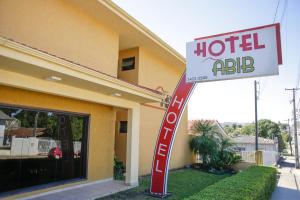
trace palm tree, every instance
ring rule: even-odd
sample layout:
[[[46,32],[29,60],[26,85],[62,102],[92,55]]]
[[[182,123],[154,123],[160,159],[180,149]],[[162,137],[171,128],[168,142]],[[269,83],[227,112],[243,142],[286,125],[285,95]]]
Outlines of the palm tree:
[[[216,133],[216,126],[215,126],[213,121],[205,120],[197,120],[193,121],[191,128],[192,133],[198,135],[213,135],[211,134]]]
[[[191,130],[194,136],[190,141],[190,148],[194,154],[200,154],[202,157],[202,162],[204,167],[213,166],[211,167],[220,168],[227,167],[240,161],[240,157],[234,152],[232,147],[233,145],[232,141],[227,137],[218,132],[215,125],[213,121],[196,120],[192,123]]]
[[[218,141],[217,143],[218,138],[215,129],[216,131],[216,127],[213,123],[215,122],[209,121],[199,120],[195,120],[192,125],[191,128],[192,133],[196,135],[191,139],[190,143],[190,147],[194,154],[200,154],[202,157],[202,162],[205,167],[207,167],[209,163],[211,158],[214,157],[217,152],[218,146]]]
[[[207,167],[209,165],[210,159],[211,158],[216,154],[218,148],[216,147],[218,146],[216,141],[209,137],[205,135],[200,135],[193,137],[190,142],[190,147],[194,154],[199,154],[202,156],[202,160],[203,166]]]

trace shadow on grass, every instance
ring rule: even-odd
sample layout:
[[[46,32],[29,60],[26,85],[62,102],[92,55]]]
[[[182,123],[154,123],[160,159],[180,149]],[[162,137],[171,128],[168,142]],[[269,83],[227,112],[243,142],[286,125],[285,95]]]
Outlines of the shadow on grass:
[[[168,190],[172,195],[167,198],[171,200],[180,199],[190,196],[195,193],[200,191],[208,186],[213,184],[231,175],[226,174],[224,175],[217,175],[200,171],[193,169],[183,169],[179,170],[173,171],[169,173]],[[98,199],[101,200],[116,200],[131,199],[135,200],[146,199],[158,199],[147,195],[150,185],[150,176],[144,176],[139,179],[140,186],[129,190],[112,195]]]

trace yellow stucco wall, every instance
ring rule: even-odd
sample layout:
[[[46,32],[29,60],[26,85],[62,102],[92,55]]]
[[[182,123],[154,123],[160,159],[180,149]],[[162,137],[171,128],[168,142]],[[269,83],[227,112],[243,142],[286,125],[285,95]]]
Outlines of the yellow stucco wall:
[[[14,0],[0,0],[0,35],[28,45],[30,46],[87,66],[116,77],[117,73],[119,46],[119,37],[118,33],[104,25],[96,19],[74,5],[61,0],[28,0],[24,1]]]
[[[90,115],[88,142],[88,180],[91,181],[113,177],[113,164],[115,117],[115,110],[111,107],[89,102],[81,101],[62,97],[24,90],[0,85],[0,103],[38,108],[50,109],[73,112],[84,113]]]
[[[159,129],[161,124],[161,121],[164,115],[164,111],[162,110],[155,109],[151,107],[145,106],[141,106],[141,121],[140,125],[141,129],[140,133],[139,172],[140,175],[143,175],[151,173],[152,163],[154,151]],[[191,163],[191,154],[188,143],[189,141],[189,137],[187,133],[187,110],[184,113],[177,131],[176,139],[175,139],[172,151],[172,155],[170,161],[170,169],[174,169],[182,167],[186,164]]]
[[[166,91],[168,95],[172,95],[173,91],[183,72],[183,66],[174,66],[170,63],[163,62],[161,57],[155,56],[144,48],[135,48],[132,49],[121,51],[119,61],[120,62],[122,58],[127,57],[135,56],[138,58],[136,61],[137,68],[132,71],[128,71],[128,74],[122,74],[119,69],[118,76],[123,79],[144,86],[154,89],[161,87]],[[163,116],[164,116],[165,110],[161,108],[159,103],[149,103],[141,106],[140,117],[140,121],[139,170],[139,175],[143,175],[151,173],[153,154],[156,141]],[[188,119],[187,110],[183,114],[177,133],[173,148],[170,164],[170,169],[182,167],[186,164],[191,163],[191,159],[192,159],[188,143],[190,138],[187,133]],[[122,162],[126,163],[126,134],[119,134],[116,131],[115,145],[116,143],[115,151],[117,156]],[[126,119],[126,113],[117,112],[117,120]]]
[[[183,71],[184,66],[175,66],[171,63],[164,62],[163,55],[155,56],[143,47],[136,48],[119,52],[119,34],[82,10],[66,1],[56,0],[31,0],[27,1],[11,0],[0,0],[0,35],[29,45],[33,47],[93,68],[114,76],[118,76],[118,59],[132,54],[137,55],[137,70],[126,74],[119,73],[119,78],[154,89],[161,87],[171,95]],[[14,104],[86,113],[91,114],[90,141],[89,155],[88,178],[92,180],[107,178],[112,176],[112,161],[114,152],[115,114],[112,107],[43,94],[0,86],[1,94],[6,91],[8,95],[0,95],[0,102]],[[142,105],[140,113],[140,131],[139,174],[149,174],[151,170],[154,147],[161,122],[164,114],[164,110]],[[178,168],[191,161],[190,154],[188,147],[187,122],[187,111],[182,117],[180,126],[178,130],[173,149],[170,168]],[[159,103],[150,104],[159,108]],[[124,146],[123,159],[126,151],[126,146]],[[123,143],[127,139],[123,137]]]
[[[172,64],[163,62],[161,58],[155,56],[144,49],[140,47],[139,58],[139,84],[154,89],[161,87],[169,93],[167,94],[171,96],[183,72],[184,67],[181,67],[182,71],[178,66],[172,66]],[[165,111],[166,110],[161,109],[159,103],[154,103],[141,106],[140,133],[139,175],[142,175],[151,173],[153,154],[158,133]],[[191,162],[191,155],[188,142],[189,140],[189,136],[187,132],[188,121],[187,108],[182,117],[180,124],[177,130],[177,134],[175,139],[170,162],[170,169],[182,167]]]

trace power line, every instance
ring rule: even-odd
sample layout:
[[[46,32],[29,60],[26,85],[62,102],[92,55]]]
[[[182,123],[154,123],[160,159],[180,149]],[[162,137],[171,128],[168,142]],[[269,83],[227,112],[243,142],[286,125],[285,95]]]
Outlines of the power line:
[[[260,78],[259,81],[259,83],[263,83],[261,84],[262,86],[261,90],[259,90],[259,95],[260,97],[266,88],[268,81],[268,79],[266,79],[263,81],[262,82]],[[282,19],[284,18],[287,6],[287,1],[288,0],[284,1],[284,7],[283,12],[280,18],[280,23],[282,23]],[[278,0],[276,8],[275,13],[273,20],[273,24],[274,24],[278,13],[278,9],[280,4],[280,0]],[[286,33],[286,39],[287,37],[287,32]],[[287,30],[287,28],[285,29]]]
[[[296,87],[298,87],[300,82],[300,68],[299,70],[300,66],[300,59],[299,57],[298,68],[298,77],[296,83]]]
[[[273,21],[273,25],[275,22],[275,20],[277,15],[278,9],[280,2],[280,0],[278,0],[276,9],[275,14]]]
[[[280,23],[281,25],[284,18],[288,3],[288,0],[285,0],[284,3],[283,13],[282,14],[279,21]],[[273,21],[273,23],[274,23],[274,22]]]

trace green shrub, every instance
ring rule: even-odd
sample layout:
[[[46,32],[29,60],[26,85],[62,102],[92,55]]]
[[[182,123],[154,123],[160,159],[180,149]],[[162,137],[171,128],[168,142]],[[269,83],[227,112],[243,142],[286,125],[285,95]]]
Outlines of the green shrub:
[[[246,170],[235,175],[224,179],[220,181],[189,197],[184,200],[248,200],[266,200],[270,199],[272,193],[275,187],[276,183],[276,176],[277,172],[276,168],[260,166],[252,166]]]
[[[114,159],[114,180],[124,180],[124,176],[123,174],[125,171],[125,167],[122,161],[118,161],[116,157]]]

